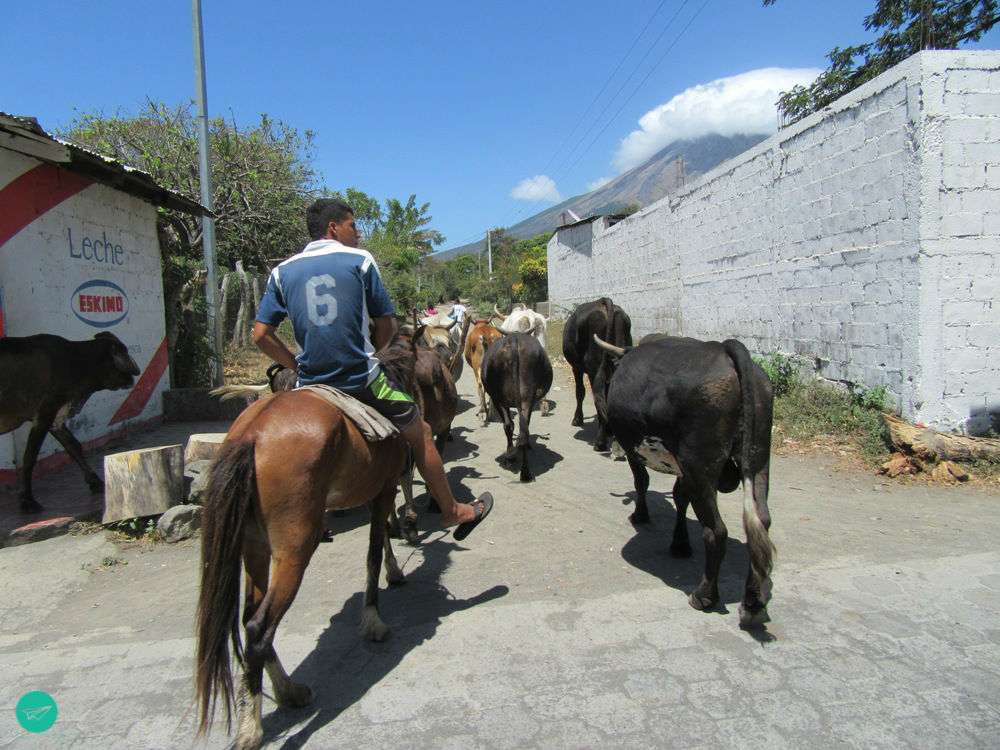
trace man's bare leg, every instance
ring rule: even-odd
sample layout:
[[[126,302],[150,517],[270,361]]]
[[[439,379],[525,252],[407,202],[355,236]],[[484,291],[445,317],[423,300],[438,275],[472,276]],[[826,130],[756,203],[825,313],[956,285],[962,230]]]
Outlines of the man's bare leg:
[[[448,484],[441,458],[434,444],[429,425],[421,418],[404,431],[402,435],[412,449],[415,464],[427,487],[441,508],[441,526],[449,527],[475,519],[475,504],[457,503]]]

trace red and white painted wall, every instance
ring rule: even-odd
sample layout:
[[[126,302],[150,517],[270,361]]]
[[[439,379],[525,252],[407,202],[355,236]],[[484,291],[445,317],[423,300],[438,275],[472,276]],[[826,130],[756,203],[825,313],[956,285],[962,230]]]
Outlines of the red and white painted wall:
[[[156,208],[151,203],[123,191],[97,182],[60,166],[0,147],[0,335],[16,337],[48,332],[73,340],[89,339],[101,331],[113,332],[127,347],[142,371],[131,391],[102,391],[95,393],[68,426],[85,447],[93,447],[138,424],[163,418],[162,393],[169,384],[159,246],[156,229]],[[0,479],[13,477],[23,452],[29,425],[0,437]],[[67,461],[57,442],[49,436],[42,448],[36,474],[52,470]]]

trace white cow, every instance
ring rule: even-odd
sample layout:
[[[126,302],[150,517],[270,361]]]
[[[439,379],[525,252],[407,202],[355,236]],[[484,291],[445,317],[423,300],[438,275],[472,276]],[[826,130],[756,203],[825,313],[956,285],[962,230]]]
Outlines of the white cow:
[[[505,316],[499,311],[496,305],[494,305],[494,313],[502,322],[499,329],[507,333],[519,332],[533,334],[542,346],[543,350],[547,349],[546,328],[545,317],[519,303],[513,305],[511,313]]]

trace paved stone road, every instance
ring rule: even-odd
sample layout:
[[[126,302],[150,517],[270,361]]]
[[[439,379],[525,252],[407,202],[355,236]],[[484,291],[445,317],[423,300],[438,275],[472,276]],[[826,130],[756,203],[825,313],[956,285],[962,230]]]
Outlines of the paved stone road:
[[[467,372],[460,387],[470,406],[460,416],[445,458],[461,501],[489,488],[498,500],[491,518],[461,545],[435,529],[435,517],[422,515],[422,546],[395,545],[410,583],[381,595],[382,614],[395,634],[386,644],[368,644],[357,635],[368,519],[362,509],[330,521],[340,534],[319,549],[275,642],[286,666],[315,689],[317,700],[309,710],[279,710],[265,701],[266,746],[272,748],[719,748],[997,748],[1000,744],[1000,612],[999,493],[890,483],[877,477],[839,472],[819,457],[778,457],[773,461],[771,505],[778,554],[769,624],[763,634],[739,630],[737,606],[746,564],[737,494],[722,497],[730,538],[721,584],[726,612],[705,614],[689,608],[685,596],[701,576],[702,549],[691,560],[675,561],[666,553],[674,513],[669,503],[670,477],[652,477],[652,526],[637,530],[626,521],[633,492],[627,465],[591,452],[592,422],[583,430],[571,427],[572,390],[559,369],[552,416],[534,415],[536,483],[525,487],[493,460],[504,445],[501,426],[479,427],[473,418],[474,383]],[[5,595],[0,610],[0,748],[173,748],[193,746],[192,661],[198,543],[120,549],[99,533],[0,549],[0,577]],[[46,734],[29,735],[15,724],[13,706],[29,690],[45,690],[57,700],[60,719]],[[225,729],[212,732],[207,747],[225,747]]]

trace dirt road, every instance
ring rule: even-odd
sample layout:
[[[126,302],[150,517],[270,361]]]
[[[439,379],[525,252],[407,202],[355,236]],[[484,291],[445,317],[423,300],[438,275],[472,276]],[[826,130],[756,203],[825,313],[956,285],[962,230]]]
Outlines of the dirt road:
[[[721,584],[725,612],[700,613],[685,601],[700,576],[703,556],[695,523],[689,521],[696,557],[673,561],[667,551],[673,518],[670,477],[654,476],[650,491],[652,526],[637,530],[627,522],[633,493],[627,465],[591,451],[593,405],[587,400],[585,429],[570,427],[573,390],[557,368],[552,415],[533,415],[535,484],[524,485],[495,462],[505,443],[500,425],[479,426],[475,419],[475,384],[467,371],[459,387],[466,402],[444,457],[460,501],[489,488],[497,499],[492,516],[461,545],[437,529],[435,516],[421,515],[422,545],[395,545],[409,583],[383,593],[380,608],[394,635],[386,644],[365,644],[357,633],[367,534],[363,508],[331,521],[338,535],[315,554],[298,597],[278,632],[275,646],[294,677],[313,686],[317,699],[309,710],[280,710],[265,700],[266,747],[518,748],[997,747],[1000,742],[1000,574],[998,494],[897,484],[869,475],[840,473],[816,456],[777,457],[772,465],[772,537],[778,549],[770,622],[764,635],[739,630],[737,607],[746,565],[737,493],[721,500],[730,536]],[[173,748],[193,745],[192,679],[193,623],[199,550],[196,543],[118,547],[101,534],[0,549],[0,569],[5,595],[0,611],[0,666],[3,670],[0,748]],[[56,700],[60,716],[51,730],[31,736],[15,723],[14,707],[24,692],[42,689]],[[213,732],[207,747],[226,746],[224,728]]]

